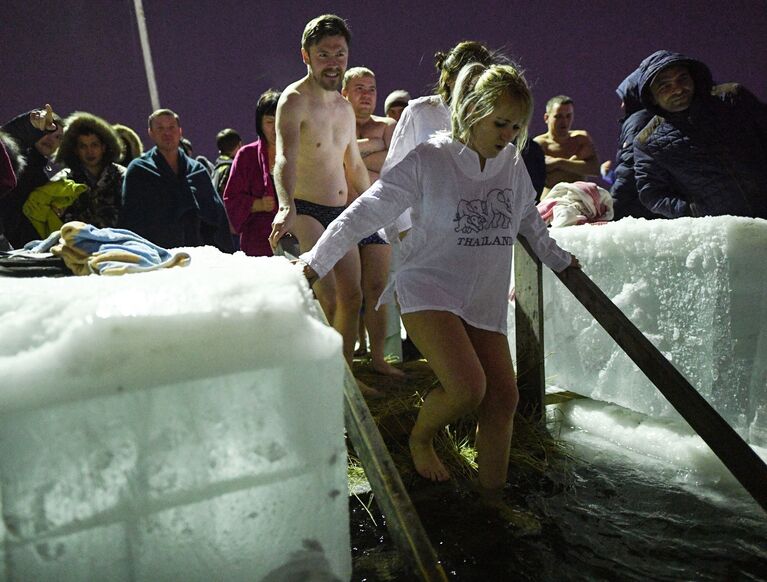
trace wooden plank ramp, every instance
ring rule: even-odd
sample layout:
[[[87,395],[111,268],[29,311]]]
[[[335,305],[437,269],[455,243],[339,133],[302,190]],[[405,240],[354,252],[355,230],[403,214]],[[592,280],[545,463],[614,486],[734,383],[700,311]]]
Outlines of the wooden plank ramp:
[[[344,412],[347,434],[362,464],[379,508],[386,518],[387,528],[394,542],[415,573],[425,582],[447,582],[448,577],[428,537],[402,481],[395,464],[388,450],[348,364],[344,363]],[[280,241],[276,254],[295,261],[298,251],[295,245],[289,247]],[[314,305],[317,317],[329,326],[319,303],[316,299]]]
[[[401,479],[400,475],[348,364],[344,360],[344,414],[347,434],[361,462],[379,508],[386,519],[386,526],[395,544],[415,573],[425,582],[441,582],[449,580],[432,545]],[[322,320],[327,324],[319,302],[315,300],[315,307]]]
[[[354,378],[350,369],[346,365],[344,381],[345,415],[347,432],[357,454],[362,462],[366,476],[376,497],[376,501],[381,511],[386,517],[387,527],[396,545],[423,581],[448,581],[447,576],[425,531],[388,450]]]

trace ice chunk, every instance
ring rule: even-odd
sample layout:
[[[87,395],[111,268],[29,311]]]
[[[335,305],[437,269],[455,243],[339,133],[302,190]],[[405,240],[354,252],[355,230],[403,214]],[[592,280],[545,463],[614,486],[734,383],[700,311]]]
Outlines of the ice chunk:
[[[208,249],[193,249],[190,268],[115,277],[18,280],[0,279],[0,440],[1,580],[29,579],[40,580],[257,580],[308,563],[327,579],[347,580],[351,574],[343,420],[343,364],[340,335],[317,320],[311,294],[298,269],[281,260],[227,256]]]
[[[552,229],[551,233],[562,246],[578,256],[585,271],[733,427],[753,445],[767,446],[767,415],[763,404],[767,401],[767,269],[763,258],[767,244],[767,220],[729,217],[646,221],[642,219],[626,219],[601,226],[590,225]],[[551,383],[588,396],[656,416],[677,416],[670,404],[549,270],[544,269],[544,295],[546,374]]]

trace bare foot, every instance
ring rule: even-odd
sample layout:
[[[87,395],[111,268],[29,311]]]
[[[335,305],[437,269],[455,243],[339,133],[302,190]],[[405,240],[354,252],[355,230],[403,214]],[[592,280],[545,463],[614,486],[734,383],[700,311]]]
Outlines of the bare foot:
[[[384,393],[378,390],[367,385],[359,379],[356,379],[357,384],[360,391],[363,396],[368,399],[380,399],[385,397]]]
[[[477,480],[470,482],[470,487],[479,494],[480,502],[497,513],[500,518],[508,522],[516,528],[520,534],[527,535],[534,535],[540,533],[542,527],[540,522],[534,514],[520,507],[516,507],[503,499],[503,488],[495,488],[491,489],[483,487]]]
[[[436,454],[431,440],[424,442],[414,439],[411,434],[409,441],[409,446],[414,464],[417,472],[423,477],[432,481],[445,481],[450,479],[450,474]]]
[[[401,370],[393,366],[384,360],[377,361],[373,360],[371,363],[371,366],[374,371],[380,374],[402,379],[405,378],[405,373]]]

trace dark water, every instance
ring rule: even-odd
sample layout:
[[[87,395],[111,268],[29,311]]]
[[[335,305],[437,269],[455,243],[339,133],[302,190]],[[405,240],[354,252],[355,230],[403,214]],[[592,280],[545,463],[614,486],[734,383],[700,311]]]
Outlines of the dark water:
[[[472,581],[539,580],[624,580],[767,581],[767,514],[745,494],[734,488],[720,494],[719,499],[697,495],[621,458],[610,457],[591,461],[577,460],[561,464],[543,476],[512,469],[511,483],[504,495],[507,502],[540,523],[539,533],[530,527],[512,525],[493,510],[482,505],[477,496],[459,485],[407,484],[417,510],[451,580]],[[353,581],[416,580],[391,541],[374,501],[370,509],[378,525],[374,525],[358,499],[351,498]],[[368,504],[370,493],[360,496]]]

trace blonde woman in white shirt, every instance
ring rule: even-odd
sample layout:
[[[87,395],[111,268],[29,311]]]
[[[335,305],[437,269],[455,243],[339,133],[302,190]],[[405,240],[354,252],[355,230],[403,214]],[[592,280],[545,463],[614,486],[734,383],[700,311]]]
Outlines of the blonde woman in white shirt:
[[[476,409],[478,416],[476,443],[481,488],[498,492],[506,482],[514,413],[519,399],[506,331],[507,299],[513,244],[518,233],[526,237],[541,260],[556,272],[578,264],[577,259],[556,245],[535,208],[535,194],[526,169],[512,142],[524,143],[532,110],[532,97],[523,75],[513,66],[471,64],[463,68],[452,92],[451,111],[452,135],[441,134],[418,146],[355,201],[328,228],[313,249],[300,257],[310,283],[321,277],[361,238],[393,222],[405,208],[412,207],[412,230],[402,242],[402,262],[380,299],[385,303],[396,292],[407,332],[429,363],[441,384],[427,395],[409,439],[410,449],[417,473],[430,480],[443,481],[451,477],[433,448],[433,437],[448,424]]]

